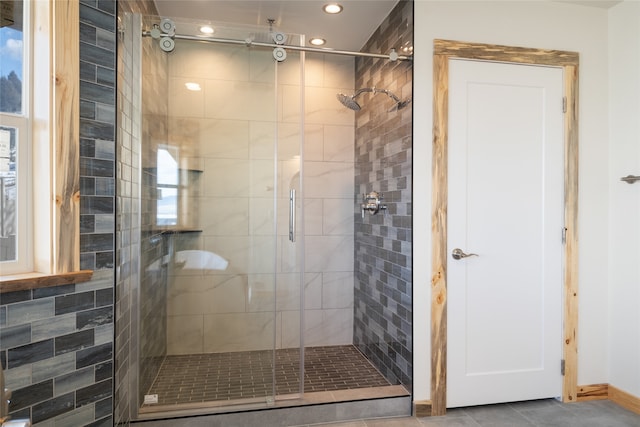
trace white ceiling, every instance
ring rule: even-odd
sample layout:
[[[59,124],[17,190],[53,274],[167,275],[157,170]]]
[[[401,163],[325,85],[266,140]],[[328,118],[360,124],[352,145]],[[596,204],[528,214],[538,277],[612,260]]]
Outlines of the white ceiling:
[[[221,22],[268,27],[268,19],[276,19],[272,29],[280,32],[305,35],[308,40],[313,37],[320,37],[327,40],[325,47],[333,49],[359,51],[383,20],[399,0],[256,0],[252,1],[238,0],[154,0],[161,16],[176,19],[181,18],[216,23]],[[620,0],[551,0],[555,1],[600,8],[609,8],[621,2]],[[328,15],[321,10],[325,3],[337,1],[344,6],[343,12],[337,15]]]
[[[233,0],[154,0],[160,14],[162,17],[181,18],[215,22],[228,22],[247,25],[258,25],[268,27],[268,19],[275,19],[274,30],[280,32],[306,35],[307,40],[312,37],[320,37],[327,40],[325,47],[334,49],[359,51],[399,0],[338,0],[345,8],[339,15],[328,15],[322,11],[322,5],[334,1],[326,0],[269,0],[255,1]]]
[[[572,3],[580,5],[593,7],[604,8],[606,9],[612,7],[617,4],[622,2],[622,0],[555,0],[567,3]]]

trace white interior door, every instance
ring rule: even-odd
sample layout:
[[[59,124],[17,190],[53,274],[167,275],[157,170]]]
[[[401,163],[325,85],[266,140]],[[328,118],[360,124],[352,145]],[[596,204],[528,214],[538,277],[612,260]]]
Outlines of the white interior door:
[[[561,362],[562,306],[563,153],[562,70],[558,68],[451,59],[449,79],[448,256],[447,268],[448,318],[447,407],[455,407],[560,396],[562,392]],[[451,254],[455,248],[478,255],[454,259]]]

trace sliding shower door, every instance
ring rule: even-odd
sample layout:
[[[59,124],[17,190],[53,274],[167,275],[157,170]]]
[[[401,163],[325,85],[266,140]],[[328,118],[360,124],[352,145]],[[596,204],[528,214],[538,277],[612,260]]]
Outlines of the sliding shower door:
[[[270,48],[250,48],[250,41],[272,42],[272,31],[211,25],[218,43],[210,41],[199,31],[203,23],[175,21],[175,37],[142,37],[142,102],[147,110],[167,111],[164,121],[157,113],[143,115],[142,130],[142,181],[149,187],[141,192],[151,195],[149,228],[161,231],[165,243],[166,295],[165,353],[160,368],[139,380],[140,415],[146,417],[188,404],[187,408],[270,405],[280,397],[297,397],[302,390],[302,344],[301,335],[303,290],[302,173],[302,55],[289,52],[285,61]],[[141,316],[139,330],[140,366],[158,355],[144,354],[146,333],[155,328]],[[165,32],[167,23],[156,17],[143,17],[143,32],[158,28]],[[295,36],[287,36],[289,44],[299,42]],[[246,43],[226,43],[219,40],[242,41]],[[184,34],[201,39],[181,39]],[[141,288],[140,300],[146,296]]]

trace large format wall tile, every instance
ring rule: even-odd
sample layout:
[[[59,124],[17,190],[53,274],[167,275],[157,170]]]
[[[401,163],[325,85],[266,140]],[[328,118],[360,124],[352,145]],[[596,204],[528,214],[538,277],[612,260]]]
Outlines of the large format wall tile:
[[[305,306],[313,320],[310,331],[316,344],[350,341],[353,321],[344,320],[336,334],[333,315],[323,315],[323,310],[353,310],[353,239],[354,113],[340,105],[334,97],[341,88],[354,88],[354,58],[310,54],[305,66],[306,102],[309,107],[302,130],[299,81],[301,69],[294,53],[283,63],[274,63],[271,56],[257,50],[234,52],[226,62],[221,59],[235,50],[226,47],[216,54],[215,48],[190,43],[183,51],[170,57],[170,78],[176,82],[171,94],[177,101],[169,100],[170,110],[180,110],[179,117],[168,120],[170,140],[180,148],[181,155],[199,159],[203,169],[199,182],[201,190],[192,192],[200,221],[194,228],[202,230],[201,236],[190,239],[190,246],[179,245],[181,249],[199,249],[214,252],[229,261],[226,271],[184,271],[174,267],[170,280],[169,301],[169,324],[186,316],[204,314],[205,328],[170,326],[177,340],[179,330],[189,337],[188,348],[204,351],[227,351],[231,349],[248,349],[251,342],[267,345],[255,323],[271,314],[271,327],[277,326],[278,345],[298,345],[299,338],[287,334],[287,318],[301,310],[300,262],[306,254],[306,272],[304,276]],[[298,215],[299,230],[304,229],[305,236],[299,236],[299,243],[289,242],[289,189],[296,189],[298,213],[304,196],[305,219]],[[187,81],[198,81],[203,88],[196,95],[186,94],[182,86]],[[306,160],[304,167],[305,192],[300,192],[300,156],[302,149]],[[223,331],[229,328],[247,339],[234,337]],[[205,100],[204,119],[200,110],[200,96]],[[272,83],[277,69],[278,88]],[[323,320],[329,332],[321,333]],[[301,245],[304,239],[308,249],[305,254]],[[238,321],[232,326],[226,324],[232,318]],[[169,346],[177,350],[176,341]]]

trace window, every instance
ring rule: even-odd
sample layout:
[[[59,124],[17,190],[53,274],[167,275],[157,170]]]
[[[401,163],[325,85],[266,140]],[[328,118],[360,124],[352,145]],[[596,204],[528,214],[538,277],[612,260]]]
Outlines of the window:
[[[28,26],[29,2],[13,1],[2,1],[0,11],[0,268],[3,274],[27,271],[32,268],[30,225],[31,219],[29,203],[31,195],[30,150],[28,84],[23,83],[30,81],[28,62],[29,48]]]
[[[158,226],[176,226],[178,223],[178,206],[179,186],[178,149],[174,147],[159,147],[157,153],[157,185],[158,193],[156,222]]]

